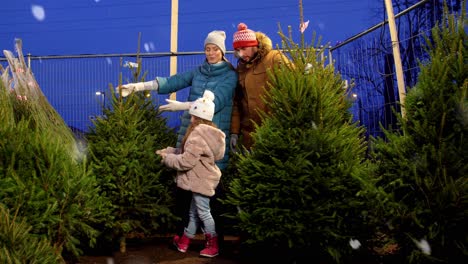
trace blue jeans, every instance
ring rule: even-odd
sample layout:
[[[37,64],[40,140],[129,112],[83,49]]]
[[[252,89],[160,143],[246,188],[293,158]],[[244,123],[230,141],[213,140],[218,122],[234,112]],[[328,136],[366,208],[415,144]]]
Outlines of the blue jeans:
[[[187,237],[192,238],[194,237],[201,222],[203,225],[202,230],[204,234],[209,234],[215,237],[216,233],[215,228],[215,223],[210,211],[210,197],[197,193],[192,193],[192,197],[189,214],[189,221],[188,225],[185,229],[185,233]]]

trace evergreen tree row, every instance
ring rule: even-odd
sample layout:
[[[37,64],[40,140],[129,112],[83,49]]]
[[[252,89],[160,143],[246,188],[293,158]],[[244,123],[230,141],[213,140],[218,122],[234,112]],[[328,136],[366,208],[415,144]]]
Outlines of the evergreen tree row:
[[[269,112],[262,114],[263,122],[256,127],[253,149],[235,154],[222,179],[227,191],[222,201],[233,226],[228,229],[239,234],[246,252],[266,255],[264,259],[284,263],[301,263],[302,258],[321,263],[465,263],[468,259],[466,222],[468,213],[467,172],[468,84],[466,0],[460,14],[446,14],[426,41],[429,60],[420,62],[420,72],[416,86],[408,88],[407,100],[401,105],[407,114],[399,120],[400,131],[385,130],[385,138],[365,138],[364,128],[353,122],[349,110],[349,90],[343,89],[343,81],[332,65],[322,60],[325,49],[296,43],[281,32],[284,49],[292,61],[270,71],[271,87],[265,99]],[[173,196],[174,190],[173,173],[163,167],[154,150],[175,144],[176,137],[147,93],[135,93],[125,98],[117,96],[110,86],[111,103],[103,108],[103,115],[96,120],[86,137],[85,148],[80,150],[70,130],[44,97],[20,53],[17,59],[8,53],[10,69],[3,69],[0,95],[0,262],[23,263],[57,263],[80,256],[84,251],[109,245],[125,250],[127,240],[172,232],[175,221]],[[134,81],[140,80],[141,62],[133,73]]]
[[[467,172],[468,164],[468,105],[467,96],[468,80],[466,12],[450,15],[446,9],[444,18],[432,31],[432,37],[427,39],[427,51],[431,59],[420,62],[421,71],[416,87],[410,87],[404,106],[406,117],[399,120],[401,131],[385,130],[385,138],[372,138],[366,143],[362,129],[351,122],[348,111],[347,98],[339,73],[320,59],[324,50],[297,44],[283,36],[285,50],[289,53],[293,67],[278,67],[271,72],[271,89],[265,99],[269,109],[254,134],[255,142],[250,152],[242,152],[236,156],[238,175],[232,179],[225,204],[238,209],[229,215],[237,221],[237,228],[252,252],[286,263],[300,263],[301,259],[312,259],[320,263],[361,263],[382,261],[383,256],[385,263],[464,263],[468,260],[466,223],[468,212]],[[307,64],[312,66],[310,72],[304,71]]]
[[[1,223],[0,236],[1,263],[61,263],[75,260],[84,253],[94,249],[103,250],[113,250],[120,242],[121,250],[125,251],[125,239],[148,236],[169,231],[175,218],[171,211],[172,200],[173,176],[164,168],[154,151],[163,147],[175,144],[176,134],[169,129],[153,104],[146,96],[131,96],[126,100],[116,97],[112,90],[112,105],[104,110],[104,115],[97,120],[85,139],[84,145],[79,145],[71,130],[48,102],[25,62],[21,50],[21,42],[16,42],[17,58],[10,51],[5,51],[10,66],[2,70],[0,85],[0,194]]]

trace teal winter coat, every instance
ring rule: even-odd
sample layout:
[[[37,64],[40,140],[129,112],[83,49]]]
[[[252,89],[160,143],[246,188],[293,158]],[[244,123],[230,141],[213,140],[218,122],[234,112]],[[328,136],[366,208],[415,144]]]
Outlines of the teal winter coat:
[[[204,90],[209,90],[213,92],[215,96],[215,113],[212,121],[216,126],[226,134],[226,149],[224,158],[217,162],[218,167],[222,170],[227,167],[229,155],[229,143],[230,127],[234,93],[237,83],[237,74],[231,63],[225,61],[215,64],[210,64],[205,60],[203,64],[190,71],[174,75],[170,77],[158,77],[155,79],[159,82],[158,94],[167,94],[172,93],[187,87],[191,87],[189,92],[188,101],[192,102],[203,96]],[[177,147],[179,147],[182,140],[190,123],[190,114],[185,110],[181,118],[181,125],[178,134]]]

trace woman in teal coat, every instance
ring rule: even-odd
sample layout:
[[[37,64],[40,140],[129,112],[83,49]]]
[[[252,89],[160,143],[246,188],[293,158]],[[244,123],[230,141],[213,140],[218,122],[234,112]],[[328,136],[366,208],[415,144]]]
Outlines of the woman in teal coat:
[[[178,135],[177,147],[179,147],[182,140],[190,123],[190,115],[187,110],[190,108],[190,103],[203,96],[205,90],[209,90],[213,92],[215,96],[214,102],[216,107],[212,122],[227,135],[226,136],[230,135],[230,127],[234,93],[237,83],[237,75],[235,70],[231,63],[225,57],[225,32],[216,30],[209,33],[204,43],[206,59],[202,64],[191,71],[177,74],[170,77],[157,77],[152,81],[127,84],[119,87],[122,96],[126,96],[130,93],[136,91],[153,90],[157,90],[159,94],[168,94],[191,86],[187,102],[180,102],[167,99],[168,104],[159,107],[160,111],[177,111],[184,110]],[[226,137],[226,151],[223,159],[217,162],[218,167],[222,170],[227,167],[229,156],[229,145],[230,139]]]

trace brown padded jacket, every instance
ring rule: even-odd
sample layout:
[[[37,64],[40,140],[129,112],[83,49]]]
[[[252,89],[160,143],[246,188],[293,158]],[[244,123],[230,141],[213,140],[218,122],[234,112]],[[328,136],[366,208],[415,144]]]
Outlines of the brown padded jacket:
[[[281,51],[272,49],[272,40],[262,32],[256,32],[256,36],[259,43],[258,53],[250,62],[246,62],[239,58],[238,64],[236,69],[238,74],[238,86],[235,93],[231,123],[231,134],[239,134],[242,138],[242,145],[248,149],[253,145],[251,134],[255,128],[255,124],[261,125],[261,121],[259,111],[263,111],[268,112],[263,99],[266,91],[270,88],[268,84],[268,76],[267,71],[272,67],[289,60]]]

